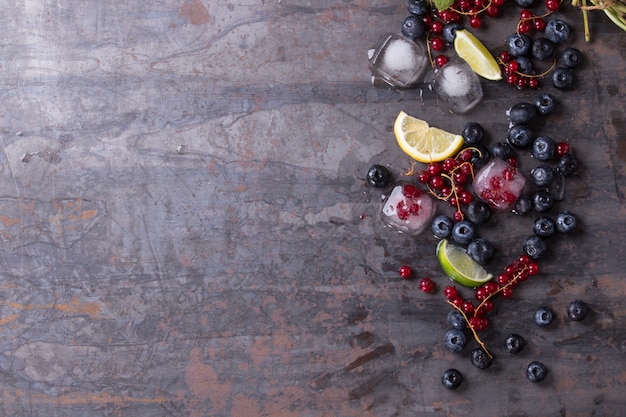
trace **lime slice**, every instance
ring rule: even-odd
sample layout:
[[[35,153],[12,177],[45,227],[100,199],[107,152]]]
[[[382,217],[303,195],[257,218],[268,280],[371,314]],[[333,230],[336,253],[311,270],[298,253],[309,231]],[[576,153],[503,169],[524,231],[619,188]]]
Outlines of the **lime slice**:
[[[397,116],[394,126],[394,133],[401,149],[412,158],[420,162],[426,163],[442,161],[456,154],[462,146],[464,142],[461,135],[456,135],[438,128],[430,127],[426,121],[411,116],[402,111]]]
[[[501,69],[496,60],[486,47],[470,32],[466,30],[457,30],[454,42],[455,51],[461,58],[467,62],[474,72],[485,79],[498,81],[502,79]]]
[[[491,280],[494,277],[489,273],[479,264],[472,260],[463,248],[450,243],[446,239],[442,239],[437,246],[437,256],[444,271],[451,279],[464,286],[471,287],[477,287]]]

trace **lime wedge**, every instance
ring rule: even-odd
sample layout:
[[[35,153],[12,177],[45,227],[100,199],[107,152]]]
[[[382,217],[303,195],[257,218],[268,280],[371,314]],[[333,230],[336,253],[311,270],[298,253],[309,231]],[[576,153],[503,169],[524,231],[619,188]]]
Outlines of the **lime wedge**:
[[[437,257],[444,271],[451,279],[464,286],[471,287],[477,287],[491,280],[494,277],[489,273],[479,264],[472,260],[463,248],[450,243],[446,239],[442,239],[437,246]]]

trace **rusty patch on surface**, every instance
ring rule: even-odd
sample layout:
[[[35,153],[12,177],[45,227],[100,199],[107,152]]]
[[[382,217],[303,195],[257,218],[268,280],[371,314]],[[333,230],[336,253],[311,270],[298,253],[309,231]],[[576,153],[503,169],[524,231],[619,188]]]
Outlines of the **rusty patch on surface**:
[[[202,25],[208,23],[210,19],[210,14],[208,10],[204,4],[199,0],[193,0],[185,2],[179,9],[179,14],[183,17],[189,22],[194,25]]]

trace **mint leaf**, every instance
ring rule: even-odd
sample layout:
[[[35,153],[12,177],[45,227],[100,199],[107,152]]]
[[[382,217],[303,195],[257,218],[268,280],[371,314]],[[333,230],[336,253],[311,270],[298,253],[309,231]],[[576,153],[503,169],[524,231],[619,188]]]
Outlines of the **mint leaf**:
[[[454,0],[433,0],[433,3],[437,10],[442,11],[447,9],[453,4]]]

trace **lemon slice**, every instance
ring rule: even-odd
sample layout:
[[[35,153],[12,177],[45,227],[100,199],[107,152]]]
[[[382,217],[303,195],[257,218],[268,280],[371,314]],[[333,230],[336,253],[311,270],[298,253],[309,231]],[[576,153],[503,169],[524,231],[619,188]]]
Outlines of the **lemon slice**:
[[[403,151],[412,158],[420,162],[426,163],[442,161],[458,152],[463,144],[463,140],[462,136],[453,134],[438,128],[430,127],[426,121],[410,116],[401,110],[395,121],[394,131],[398,144]]]
[[[451,279],[464,286],[471,287],[477,287],[491,280],[494,277],[484,269],[484,268],[469,257],[464,249],[449,243],[446,239],[442,239],[437,246],[437,256],[444,271]]]
[[[457,30],[454,42],[455,51],[461,58],[467,62],[474,72],[485,79],[498,81],[502,79],[502,75],[501,70],[496,60],[486,47],[473,34],[466,30]]]

